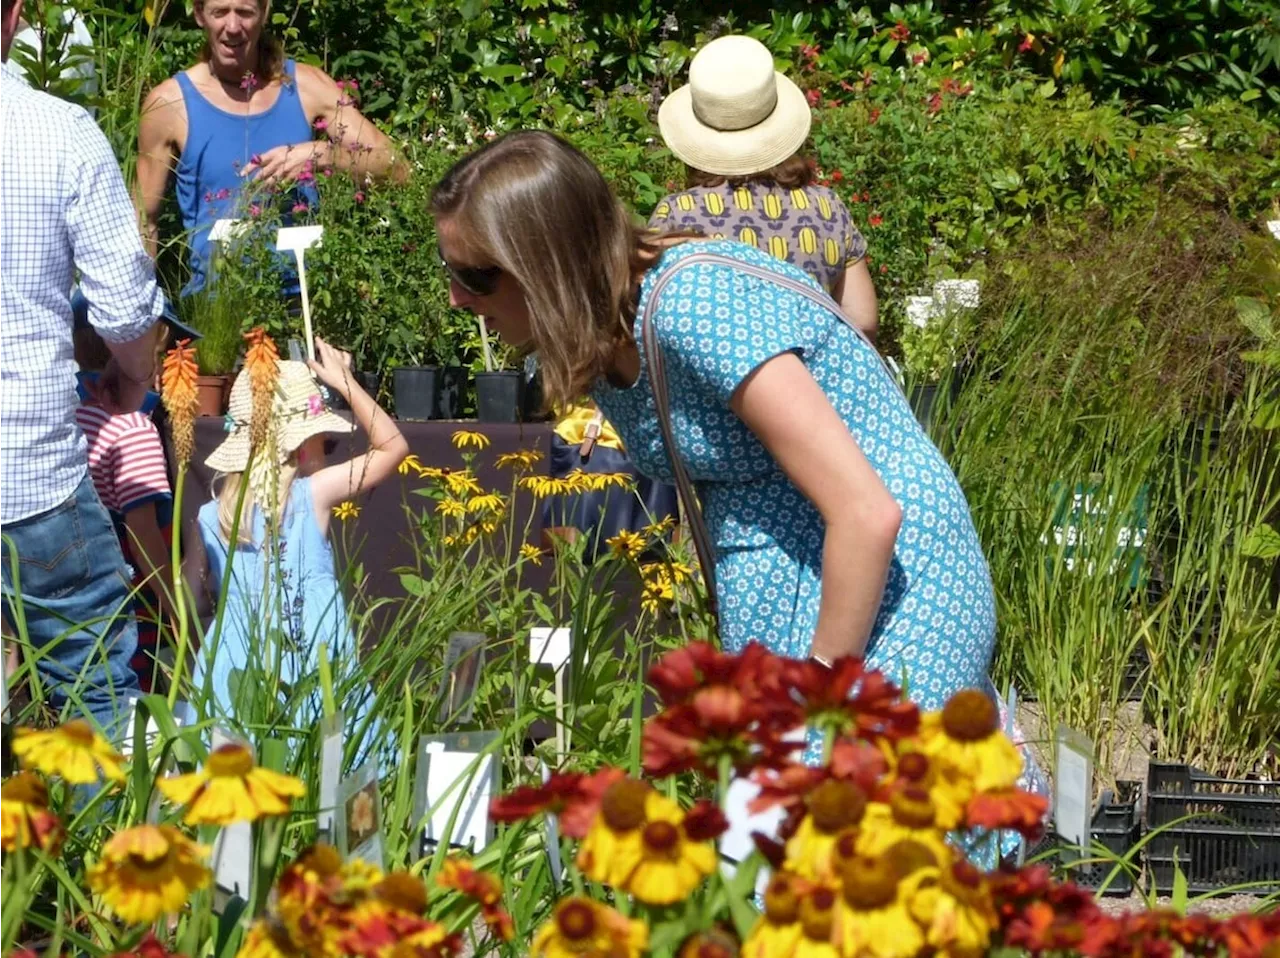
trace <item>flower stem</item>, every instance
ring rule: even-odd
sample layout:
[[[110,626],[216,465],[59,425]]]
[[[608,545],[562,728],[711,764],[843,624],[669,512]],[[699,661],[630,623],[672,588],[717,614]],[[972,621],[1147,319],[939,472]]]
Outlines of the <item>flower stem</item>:
[[[176,518],[173,526],[171,540],[171,568],[173,591],[175,599],[178,637],[173,674],[171,678],[167,704],[171,714],[175,708],[188,646],[188,617],[187,592],[182,574],[181,555],[182,512],[183,496],[188,463],[184,461],[179,463],[173,513]]]

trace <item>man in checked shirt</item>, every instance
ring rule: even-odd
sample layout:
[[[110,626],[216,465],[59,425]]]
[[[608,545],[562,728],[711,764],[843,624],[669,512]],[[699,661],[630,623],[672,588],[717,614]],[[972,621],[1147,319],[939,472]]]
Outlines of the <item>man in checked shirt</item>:
[[[87,716],[112,735],[139,687],[130,663],[136,644],[136,627],[129,609],[130,577],[110,518],[95,492],[89,473],[85,439],[75,421],[77,402],[70,293],[76,274],[90,304],[89,321],[112,352],[94,393],[107,409],[124,413],[139,408],[154,378],[159,317],[164,305],[117,162],[105,137],[83,109],[31,88],[6,70],[0,70],[0,461],[0,519],[4,626],[8,636],[26,636],[47,700],[60,711]],[[0,0],[3,56],[7,59],[20,14],[20,0]]]

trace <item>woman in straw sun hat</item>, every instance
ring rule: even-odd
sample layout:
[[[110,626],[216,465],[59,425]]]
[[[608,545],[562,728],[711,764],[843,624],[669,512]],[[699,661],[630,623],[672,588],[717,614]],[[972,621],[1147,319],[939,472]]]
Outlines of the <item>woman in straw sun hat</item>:
[[[351,356],[316,338],[316,362],[278,361],[278,378],[266,430],[255,429],[250,375],[239,375],[230,396],[227,437],[205,461],[219,476],[215,498],[200,508],[194,578],[215,594],[231,565],[221,629],[206,636],[201,652],[222,712],[246,724],[260,720],[262,690],[238,679],[236,672],[276,676],[287,688],[315,673],[321,641],[337,674],[350,674],[357,656],[327,535],[332,510],[390,477],[409,450],[396,424],[351,376]],[[334,465],[325,465],[324,436],[353,432],[355,424],[327,409],[317,379],[347,399],[354,419],[370,438],[368,452]],[[265,433],[255,448],[251,440],[256,431]]]
[[[686,189],[660,200],[648,224],[653,230],[699,233],[715,239],[737,239],[802,268],[824,286],[863,333],[874,339],[877,326],[876,295],[866,261],[866,244],[844,205],[833,190],[814,183],[813,165],[802,151],[810,133],[811,113],[804,94],[791,80],[776,71],[771,54],[761,42],[745,36],[729,35],[710,42],[692,59],[688,83],[668,96],[660,108],[659,127],[668,149],[687,165]]]

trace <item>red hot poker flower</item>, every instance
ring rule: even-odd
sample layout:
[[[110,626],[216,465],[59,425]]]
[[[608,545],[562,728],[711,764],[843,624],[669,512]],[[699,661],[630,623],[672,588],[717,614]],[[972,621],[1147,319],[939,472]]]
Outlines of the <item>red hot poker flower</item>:
[[[585,837],[599,809],[604,792],[615,782],[625,777],[625,772],[615,768],[606,768],[590,775],[574,772],[552,774],[547,782],[540,786],[522,786],[505,795],[491,799],[489,816],[496,821],[511,822],[522,820],[541,813],[550,813],[558,815],[560,830],[568,837],[580,839]]]

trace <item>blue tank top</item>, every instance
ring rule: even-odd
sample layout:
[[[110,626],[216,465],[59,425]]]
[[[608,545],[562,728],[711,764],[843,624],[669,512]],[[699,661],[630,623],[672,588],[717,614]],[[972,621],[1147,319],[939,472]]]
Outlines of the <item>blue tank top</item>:
[[[274,104],[266,111],[248,116],[224,110],[207,101],[184,71],[176,75],[187,113],[187,139],[176,168],[176,189],[179,207],[189,243],[191,277],[183,295],[202,289],[207,280],[212,251],[208,234],[217,218],[246,218],[248,211],[240,208],[243,180],[239,173],[252,157],[279,146],[310,142],[315,138],[297,90],[295,62],[291,59],[284,64],[285,79]],[[293,221],[292,208],[302,201],[313,207],[319,200],[313,183],[303,183],[278,196],[285,226]],[[295,270],[285,269],[284,293],[297,292],[298,285]]]

